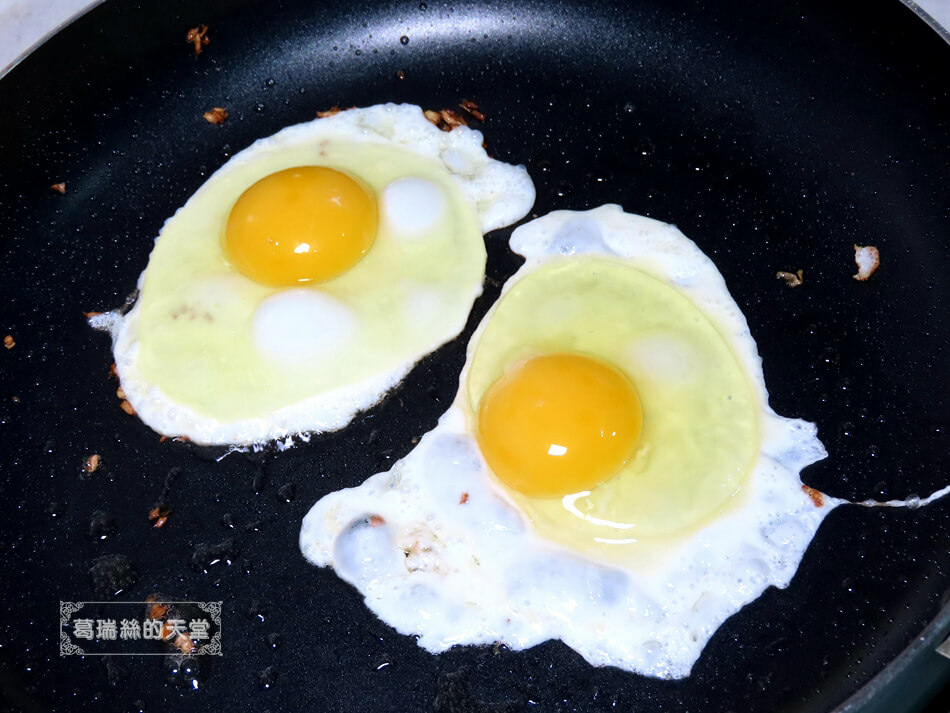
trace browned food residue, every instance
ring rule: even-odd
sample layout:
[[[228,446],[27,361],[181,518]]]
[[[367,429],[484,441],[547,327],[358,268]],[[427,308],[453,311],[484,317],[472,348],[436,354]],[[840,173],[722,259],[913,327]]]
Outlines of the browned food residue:
[[[3,342],[6,349],[12,349],[15,347],[16,343],[12,335],[9,334],[4,337]]]
[[[460,505],[466,504],[469,500],[469,493],[464,491],[461,495],[459,502]]]
[[[799,269],[794,273],[786,271],[778,271],[776,274],[776,278],[784,280],[787,286],[795,288],[794,287],[800,286],[803,282],[803,270]]]
[[[396,71],[396,75],[397,79],[401,80],[405,80],[407,75],[406,74],[404,70],[400,69]]]
[[[424,115],[426,119],[435,125],[441,130],[447,132],[460,126],[468,126],[463,117],[457,112],[451,109],[442,109],[441,111],[425,110]]]
[[[204,113],[203,118],[208,122],[215,125],[223,124],[229,118],[229,113],[225,108],[219,107],[215,107]]]
[[[148,519],[153,522],[153,528],[160,528],[165,525],[172,510],[170,507],[156,506],[148,514]]]
[[[824,495],[820,491],[803,484],[802,489],[811,500],[816,507],[822,507],[824,504]]]
[[[51,184],[50,189],[64,196],[66,192],[66,182],[60,182]]]
[[[102,457],[98,454],[93,454],[88,456],[82,467],[83,472],[87,474],[92,474],[99,468],[102,462]]]
[[[168,606],[158,601],[157,597],[153,594],[146,597],[146,602],[153,604],[148,611],[148,618],[163,621],[161,640],[168,642],[178,650],[180,654],[185,655],[192,653],[194,646],[190,630],[181,631],[165,619],[171,612]]]
[[[486,118],[484,113],[479,108],[475,102],[465,99],[460,102],[459,106],[477,120],[484,122]]]
[[[385,521],[383,517],[378,515],[372,515],[369,519],[370,526],[374,527],[378,527],[384,525]]]
[[[149,618],[156,619],[162,619],[169,609],[163,604],[157,601],[157,597],[153,594],[151,594],[146,597],[146,603],[154,603],[149,612]]]
[[[854,244],[855,258],[855,262],[858,267],[858,272],[852,278],[861,281],[867,281],[880,265],[880,255],[878,249],[873,246],[859,246]]]
[[[136,412],[134,408],[128,400],[122,400],[120,403],[120,407],[126,414],[131,415],[136,415]]]
[[[316,112],[316,116],[319,118],[326,118],[338,114],[343,110],[337,105],[333,105],[330,109]]]
[[[210,41],[207,35],[209,29],[207,25],[202,25],[188,30],[186,36],[186,41],[193,45],[195,56],[201,55],[204,47],[208,45]]]

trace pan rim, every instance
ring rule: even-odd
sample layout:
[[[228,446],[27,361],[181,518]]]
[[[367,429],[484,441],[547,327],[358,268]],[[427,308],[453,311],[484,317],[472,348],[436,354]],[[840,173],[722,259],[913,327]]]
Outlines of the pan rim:
[[[920,659],[928,653],[941,656],[935,649],[950,635],[950,602],[947,602],[917,637],[883,668],[845,701],[833,709],[832,713],[860,713],[878,697],[903,674],[919,663]],[[945,683],[950,673],[949,669],[944,678]],[[950,589],[945,595],[950,595]]]

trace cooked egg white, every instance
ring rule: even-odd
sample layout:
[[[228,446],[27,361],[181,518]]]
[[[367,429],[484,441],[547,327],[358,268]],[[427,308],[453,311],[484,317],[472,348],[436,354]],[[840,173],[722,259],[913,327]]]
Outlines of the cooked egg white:
[[[558,211],[515,229],[510,247],[527,258],[472,338],[455,403],[412,452],[389,471],[321,499],[304,518],[299,544],[308,561],[333,568],[361,591],[368,606],[385,621],[434,653],[456,645],[501,642],[518,649],[559,638],[591,662],[663,678],[686,677],[716,628],[770,585],[786,587],[821,521],[840,501],[827,497],[817,506],[803,489],[799,470],[826,456],[812,423],[780,417],[770,409],[758,354],[746,322],[712,262],[675,227],[606,206],[582,213]]]
[[[124,393],[142,420],[158,432],[204,444],[250,444],[343,427],[359,411],[373,405],[408,373],[414,362],[461,332],[482,283],[486,259],[482,233],[512,223],[526,214],[534,200],[534,188],[524,169],[488,158],[480,132],[463,127],[444,133],[427,121],[418,106],[389,104],[348,111],[282,130],[235,155],[209,179],[163,227],[139,283],[139,295],[132,311],[95,317],[92,324],[112,331],[116,364]]]

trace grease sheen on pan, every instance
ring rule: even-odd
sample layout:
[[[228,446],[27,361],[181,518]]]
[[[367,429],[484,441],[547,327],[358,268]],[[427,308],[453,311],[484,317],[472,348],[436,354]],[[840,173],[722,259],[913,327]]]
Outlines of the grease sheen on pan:
[[[527,259],[472,337],[455,404],[406,458],[359,486],[324,496],[306,516],[300,533],[301,550],[312,563],[331,567],[360,590],[369,608],[400,632],[418,636],[420,645],[436,653],[454,645],[502,642],[518,650],[558,637],[591,662],[665,678],[685,677],[720,623],[771,585],[786,587],[818,526],[837,500],[817,507],[802,487],[799,470],[826,455],[811,423],[777,416],[769,407],[758,354],[744,318],[712,262],[676,228],[608,205],[583,213],[559,211],[517,228],[510,246]],[[573,364],[601,364],[625,379],[638,396],[621,408],[640,412],[642,423],[621,418],[616,432],[632,427],[629,453],[619,453],[613,474],[598,474],[582,462],[576,469],[597,482],[574,492],[548,493],[498,475],[507,464],[496,456],[484,427],[486,395],[503,379],[541,357],[555,357],[549,395],[571,389]],[[589,437],[562,433],[549,450],[554,459],[581,447]],[[587,408],[582,392],[571,393],[578,411]],[[543,379],[527,389],[545,390]],[[511,426],[530,435],[533,427]]]
[[[463,127],[445,133],[430,124],[417,106],[388,104],[352,110],[285,129],[242,150],[214,174],[163,227],[139,283],[139,298],[127,316],[114,313],[93,322],[111,328],[117,368],[125,394],[143,421],[162,434],[184,436],[203,444],[248,444],[343,427],[359,411],[375,404],[422,357],[459,333],[482,286],[485,261],[483,233],[521,219],[534,202],[534,188],[524,169],[488,158],[480,132]],[[262,217],[306,229],[313,222],[292,212],[294,190],[324,191],[325,173],[331,178],[327,206],[339,212],[341,242],[331,264],[301,275],[283,265],[317,250],[302,239],[289,255],[277,256],[275,265],[260,268],[275,240],[239,252],[244,230]],[[287,201],[274,206],[274,195]]]

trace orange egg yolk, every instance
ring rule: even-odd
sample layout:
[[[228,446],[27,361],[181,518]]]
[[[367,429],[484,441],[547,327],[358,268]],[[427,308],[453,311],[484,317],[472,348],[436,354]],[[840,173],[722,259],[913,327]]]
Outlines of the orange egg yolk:
[[[616,474],[632,456],[642,428],[642,408],[634,386],[626,376],[609,364],[581,354],[554,354],[532,358],[509,370],[486,391],[478,408],[477,437],[483,454],[489,466],[498,478],[512,489],[528,496],[561,496],[590,489]]]
[[[270,286],[290,286],[302,283],[326,281],[346,272],[362,259],[374,242],[378,226],[377,199],[365,185],[342,172],[320,166],[301,166],[280,171],[264,177],[245,190],[231,210],[222,239],[225,256],[239,272],[258,283]]]

